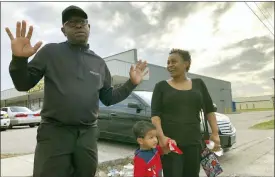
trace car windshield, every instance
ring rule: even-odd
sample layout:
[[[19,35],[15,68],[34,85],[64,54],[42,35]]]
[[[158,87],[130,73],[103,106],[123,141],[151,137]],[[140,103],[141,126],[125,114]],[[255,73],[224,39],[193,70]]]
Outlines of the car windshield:
[[[10,107],[10,110],[13,112],[33,112],[31,110],[25,107]]]
[[[140,97],[142,99],[150,106],[151,105],[151,101],[153,93],[154,92],[144,91],[135,91],[134,93]]]

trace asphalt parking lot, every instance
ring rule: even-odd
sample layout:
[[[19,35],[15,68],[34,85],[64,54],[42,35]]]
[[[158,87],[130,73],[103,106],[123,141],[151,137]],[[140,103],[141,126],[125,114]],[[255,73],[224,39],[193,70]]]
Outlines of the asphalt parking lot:
[[[257,112],[249,113],[235,114],[229,115],[233,123],[237,130],[237,142],[230,151],[225,154],[220,160],[221,163],[224,169],[224,175],[228,175],[239,176],[237,175],[246,176],[274,176],[274,130],[255,130],[247,129],[251,126],[255,124],[263,121],[272,119],[274,115],[274,111],[270,111],[266,112]]]
[[[237,142],[230,151],[220,158],[220,161],[224,170],[223,176],[225,175],[236,176],[240,175],[245,176],[274,176],[274,130],[255,130],[247,129],[251,126],[262,121],[271,119],[274,115],[274,111],[267,111],[265,112],[255,112],[236,114],[230,114],[229,116],[237,130]],[[14,129],[1,132],[1,153],[33,153],[36,143],[36,134],[37,128],[21,127],[17,127]],[[99,143],[99,154],[108,156],[121,157],[131,155],[133,154],[135,147],[132,145],[108,141],[100,140]],[[200,175],[204,175],[203,170]]]

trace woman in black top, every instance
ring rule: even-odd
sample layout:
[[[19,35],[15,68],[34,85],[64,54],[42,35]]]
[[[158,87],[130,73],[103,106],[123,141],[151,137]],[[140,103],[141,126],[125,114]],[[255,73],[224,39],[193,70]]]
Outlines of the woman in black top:
[[[212,130],[211,140],[215,141],[215,148],[220,148],[220,141],[218,133],[218,129],[212,100],[204,83],[201,79],[190,79],[187,77],[187,73],[190,67],[191,59],[189,52],[187,51],[177,49],[173,49],[170,53],[167,64],[167,68],[171,76],[171,79],[166,81],[161,81],[156,84],[153,94],[151,106],[152,108],[152,123],[156,126],[160,144],[164,148],[169,137],[179,146],[179,148],[183,151],[183,155],[179,155],[174,153],[170,153],[163,156],[162,160],[164,177],[199,177],[200,167],[200,163],[201,143],[202,137],[200,129],[200,112],[203,107]]]

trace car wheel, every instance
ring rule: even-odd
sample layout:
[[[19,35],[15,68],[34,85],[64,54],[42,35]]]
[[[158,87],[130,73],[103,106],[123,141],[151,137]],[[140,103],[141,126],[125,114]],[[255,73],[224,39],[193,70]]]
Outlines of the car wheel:
[[[12,129],[13,127],[13,125],[11,123],[8,127],[8,129]]]
[[[29,127],[33,128],[33,127],[37,126],[34,124],[30,124]]]
[[[6,128],[1,128],[1,131],[6,131]]]

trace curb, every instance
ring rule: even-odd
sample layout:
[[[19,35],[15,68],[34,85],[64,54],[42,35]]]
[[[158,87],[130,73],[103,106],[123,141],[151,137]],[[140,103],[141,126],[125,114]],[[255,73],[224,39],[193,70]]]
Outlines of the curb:
[[[243,112],[232,112],[230,113],[223,113],[226,114],[241,114]]]
[[[109,166],[113,166],[121,164],[124,164],[126,160],[126,162],[128,162],[127,164],[132,161],[134,156],[130,155],[132,156],[128,156],[126,157],[113,160],[102,162],[98,164],[98,169],[100,169],[105,168]]]
[[[23,156],[30,155],[34,153],[2,153],[1,156],[1,160],[3,160],[11,158],[17,158]],[[4,157],[4,156],[8,156],[9,157]],[[3,155],[3,159],[2,157]]]

